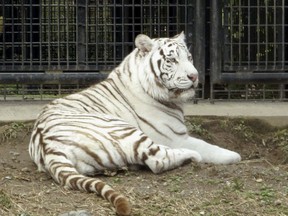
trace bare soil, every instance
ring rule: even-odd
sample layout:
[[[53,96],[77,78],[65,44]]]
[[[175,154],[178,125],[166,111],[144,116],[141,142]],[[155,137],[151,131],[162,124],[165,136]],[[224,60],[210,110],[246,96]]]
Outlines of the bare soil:
[[[133,216],[159,215],[168,216],[177,215],[181,216],[200,215],[214,215],[281,216],[288,215],[288,127],[277,128],[256,119],[239,119],[212,117],[187,117],[187,124],[192,134],[217,145],[231,149],[240,153],[243,161],[237,164],[229,165],[189,164],[177,169],[158,175],[154,175],[148,170],[121,172],[114,176],[98,176],[103,180],[128,197],[133,204]],[[0,215],[34,216],[39,215],[58,215],[66,212],[78,210],[86,210],[93,215],[116,215],[111,205],[94,194],[66,190],[56,184],[47,174],[37,172],[36,167],[30,159],[28,153],[28,145],[33,121],[23,123],[0,123]]]

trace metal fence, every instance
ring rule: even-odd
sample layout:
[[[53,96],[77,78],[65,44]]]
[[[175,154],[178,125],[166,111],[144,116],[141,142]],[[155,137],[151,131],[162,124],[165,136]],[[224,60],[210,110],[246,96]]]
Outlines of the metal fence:
[[[0,69],[2,71],[57,71],[90,70],[94,71],[105,70],[110,70],[122,61],[124,56],[133,49],[133,42],[136,35],[140,33],[145,33],[153,37],[166,36],[176,34],[183,30],[190,35],[187,39],[188,44],[192,45],[192,40],[194,5],[190,2],[178,0],[171,1],[147,0],[142,1],[82,0],[42,0],[41,5],[39,0],[6,0],[2,2],[1,8],[2,26],[0,51],[2,55]]]
[[[47,99],[71,93],[105,78],[108,72],[121,62],[126,55],[134,48],[134,39],[137,34],[144,33],[152,37],[159,37],[172,36],[182,31],[186,33],[188,46],[192,45],[192,52],[195,64],[200,73],[201,84],[198,93],[198,98],[225,99],[271,99],[284,100],[288,99],[287,87],[288,79],[288,2],[284,0],[267,0],[263,1],[243,0],[231,0],[227,1],[215,0],[112,0],[0,0],[0,94],[4,100],[27,99]]]
[[[196,34],[195,29],[195,2],[186,0],[144,0],[140,1],[122,0],[115,1],[109,0],[41,0],[1,0],[0,16],[1,20],[0,27],[0,82],[5,83],[2,87],[2,94],[5,100],[20,91],[22,98],[30,98],[23,96],[23,92],[35,92],[35,87],[42,94],[45,89],[42,84],[53,84],[50,88],[59,93],[60,86],[54,84],[67,83],[76,85],[89,83],[101,80],[105,77],[105,72],[111,70],[122,61],[125,56],[134,48],[134,39],[137,34],[144,33],[152,37],[162,37],[174,35],[182,31],[186,33],[188,46],[192,45],[193,52],[197,53],[197,49],[202,51],[202,44],[195,45]],[[34,87],[32,90],[25,87],[32,82]],[[20,83],[25,83],[24,87],[19,87]],[[15,89],[12,91],[6,89]]]
[[[288,67],[288,1],[282,0],[267,0],[263,1],[243,0],[232,0],[230,1],[211,1],[211,70],[210,74],[212,87],[211,88],[211,97],[217,98],[227,91],[226,98],[261,99],[287,99]],[[231,84],[222,88],[216,84]]]

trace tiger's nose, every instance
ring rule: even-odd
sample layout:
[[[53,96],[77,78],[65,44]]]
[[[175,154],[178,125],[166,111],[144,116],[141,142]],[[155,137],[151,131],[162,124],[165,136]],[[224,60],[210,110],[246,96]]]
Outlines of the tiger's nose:
[[[197,74],[191,74],[189,75],[186,76],[192,81],[195,82],[197,80],[198,76]]]

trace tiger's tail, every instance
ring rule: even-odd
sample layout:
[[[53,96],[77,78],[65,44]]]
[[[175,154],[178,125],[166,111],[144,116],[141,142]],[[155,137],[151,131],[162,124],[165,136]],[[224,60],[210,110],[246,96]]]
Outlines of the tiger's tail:
[[[131,206],[127,198],[123,195],[116,191],[108,185],[102,181],[98,179],[90,177],[85,176],[81,174],[77,171],[75,167],[70,160],[66,159],[65,156],[60,154],[55,157],[55,152],[54,157],[50,157],[49,161],[49,155],[46,155],[47,169],[56,182],[65,187],[71,189],[89,192],[93,192],[99,195],[103,198],[111,203],[115,208],[118,215],[125,216],[131,214]],[[61,160],[57,160],[56,157],[61,157]]]

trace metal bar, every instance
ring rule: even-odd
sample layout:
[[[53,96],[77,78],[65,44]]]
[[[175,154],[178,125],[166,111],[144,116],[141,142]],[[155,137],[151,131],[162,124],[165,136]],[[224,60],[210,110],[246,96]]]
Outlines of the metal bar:
[[[81,73],[34,73],[28,72],[30,73],[21,72],[23,73],[1,73],[0,79],[0,83],[3,84],[13,84],[18,83],[25,84],[30,83],[28,84],[37,83],[62,82],[69,83],[74,83],[78,82],[83,83],[93,83],[98,82],[105,79],[108,75],[104,73],[89,73],[85,72]]]
[[[42,57],[43,53],[42,47],[43,45],[42,46],[43,39],[43,34],[42,36],[43,32],[42,25],[42,20],[43,12],[42,14],[43,9],[43,5],[39,2],[39,65],[42,66],[43,62],[43,55]]]
[[[224,6],[223,8],[224,12],[223,17],[224,15],[224,30],[223,28],[224,34],[224,46],[225,52],[223,54],[223,62],[224,66],[230,63],[231,66],[231,60],[230,56],[231,52],[231,34],[232,36],[231,29],[231,24],[229,27],[229,20],[231,20],[231,10],[229,11],[227,6]],[[229,36],[230,34],[230,38]]]
[[[26,9],[30,8],[29,9],[29,23],[30,31],[28,32],[29,34],[29,58],[30,66],[34,65],[33,64],[33,41],[34,43],[33,38],[33,13],[32,0],[31,0],[28,7],[26,5]],[[25,30],[27,29],[27,26],[25,26]],[[26,31],[24,31],[24,35],[25,33]],[[25,42],[27,42],[26,40]]]
[[[114,14],[113,21],[113,40],[112,38],[113,42],[113,65],[116,66],[116,54],[117,48],[116,43],[117,39],[116,41],[117,34],[116,29],[117,29],[116,24],[116,4],[114,1],[113,12],[113,16]]]
[[[152,4],[149,4],[149,10],[150,8],[149,13],[150,11],[149,15],[151,18],[149,28],[150,37],[151,36],[153,35],[153,30],[152,25],[154,18],[153,19],[152,8]]]
[[[87,0],[78,0],[77,3],[77,26],[77,49],[77,54],[78,52],[77,59],[77,65],[79,70],[80,70],[84,69],[83,65],[85,62],[85,33],[86,19],[85,21],[86,15],[85,17],[86,12],[86,8]]]
[[[251,7],[248,7],[248,28],[247,26],[248,30],[248,57],[247,61],[248,59],[248,65],[247,63],[248,67],[247,67],[250,71],[251,63],[251,50],[250,52],[251,48]],[[248,6],[252,5],[251,4],[251,1],[249,0],[248,1]]]
[[[273,12],[273,63],[274,67],[276,67],[277,55],[277,49],[276,45],[277,37],[277,33],[276,35],[277,29],[276,14],[277,13],[276,6],[276,1],[274,1],[273,10],[274,14]]]
[[[158,23],[157,28],[157,32],[155,32],[155,34],[158,33],[158,35],[161,35],[161,30],[160,26],[161,16],[160,5],[159,1],[161,0],[158,0],[157,5],[157,13],[158,17],[156,18],[155,19],[155,24]]]
[[[40,96],[40,100],[43,100],[43,84],[40,84],[40,91],[39,89]]]
[[[52,29],[51,24],[51,18],[53,15],[51,10],[52,6],[51,5],[51,1],[48,1],[48,15],[47,15],[47,11],[46,9],[46,13],[45,15],[48,16],[48,29],[47,27],[48,33],[48,66],[51,67],[51,61],[52,57],[51,52],[51,33]]]
[[[70,9],[68,1],[66,1],[65,10],[66,24],[65,29],[66,27],[66,65],[68,69],[69,65],[69,59],[70,61],[69,55],[70,57],[69,46],[70,41],[69,34],[70,36],[69,25],[70,27],[69,18],[70,14],[69,13],[69,7]]]
[[[288,83],[288,73],[242,73],[223,73],[221,76],[221,83],[280,83]]]
[[[122,2],[121,9],[121,13],[122,17],[121,22],[121,30],[122,28],[121,37],[122,40],[121,45],[121,56],[122,58],[125,54],[124,41],[125,43],[125,28],[124,21],[126,18],[127,20],[126,15],[124,8],[125,9],[124,5],[125,7],[125,1],[123,0]]]
[[[268,65],[268,42],[269,44],[268,37],[268,2],[266,1],[264,1],[265,7],[265,52],[264,50],[265,56],[265,64],[266,68],[264,69],[267,69]]]
[[[243,26],[242,13],[241,0],[239,1],[238,10],[238,21],[239,19],[238,28],[238,35],[239,39],[238,46],[238,65],[241,66],[242,66],[242,29],[241,29]]]
[[[248,85],[246,83],[245,88],[245,98],[247,101],[248,97]]]
[[[141,1],[140,8],[140,22],[141,28],[141,32],[142,34],[144,30],[143,27],[143,17],[144,19],[143,15],[144,16],[143,1]]]
[[[218,82],[221,74],[221,41],[220,37],[221,25],[221,11],[220,1],[211,0],[210,2],[211,6],[211,23],[210,48],[210,70],[211,84]]]
[[[251,67],[249,71],[248,68],[246,68],[242,66],[224,66],[224,71],[229,71],[233,72],[237,71],[244,72],[244,71],[249,72],[268,71],[266,72],[275,70],[274,71],[276,72],[279,71],[283,72],[288,71],[288,66],[287,64],[285,68],[282,67],[282,65],[275,65],[277,66],[272,65],[264,66],[266,65],[261,65],[259,66]],[[257,61],[251,61],[251,63],[257,63]],[[247,63],[246,61],[245,63]]]
[[[2,15],[3,13],[2,22],[2,40],[3,44],[2,42],[3,45],[2,50],[3,48],[2,53],[2,55],[1,64],[5,65],[6,55],[6,27],[5,29],[6,25],[6,16],[7,12],[5,11],[4,2],[3,0],[2,3]]]
[[[95,8],[96,6],[95,12],[96,10],[95,15],[95,26],[96,24],[95,33],[95,38],[96,36],[95,41],[96,39],[95,48],[95,58],[96,56],[95,61],[96,61],[95,64],[98,64],[99,62],[99,53],[103,54],[103,53],[99,51],[98,39],[99,37],[98,38],[99,33],[98,29],[99,25],[99,21],[98,21],[100,16],[99,15],[99,1],[96,1],[96,3]]]
[[[177,32],[181,31],[182,30],[178,27],[180,26],[179,23],[180,12],[179,5],[179,0],[177,0],[177,6],[175,7],[177,7],[176,11],[177,23]]]
[[[260,13],[259,0],[257,0],[257,31],[256,29],[257,35],[257,53],[256,55],[257,67],[261,66],[260,65]]]
[[[206,56],[205,49],[206,36],[205,33],[205,1],[201,0],[196,0],[195,5],[195,19],[194,17],[195,22],[193,39],[195,42],[195,46],[193,49],[194,53],[193,57],[195,66],[199,72],[200,76],[200,81],[201,83],[205,83],[205,54]]]
[[[232,6],[232,2],[230,2],[230,60],[229,58],[230,62],[230,66],[233,66],[234,62],[234,57],[233,52],[234,54],[233,47],[234,42],[233,39],[233,26],[234,28],[233,22],[234,22],[233,18],[234,8]],[[212,24],[212,19],[211,22]]]
[[[14,60],[15,53],[14,55],[15,51],[15,32],[14,30],[15,26],[14,19],[15,21],[14,16],[15,16],[14,11],[14,3],[12,0],[11,17],[11,27],[12,41],[11,50],[12,48],[11,59],[13,68],[14,70],[15,64],[15,58]],[[23,48],[23,42],[22,44],[22,50]],[[24,38],[23,36],[22,39]],[[23,57],[23,55],[21,56]],[[23,58],[22,59],[23,62]]]
[[[25,98],[24,89],[25,91],[24,85],[21,86],[22,88],[21,92],[22,90],[21,94],[22,92],[22,100],[26,99]]]
[[[285,0],[282,0],[282,67],[284,68],[286,63],[288,62],[285,62]]]
[[[90,28],[89,24],[89,20],[88,22],[89,17],[89,13],[88,2],[86,2],[85,5],[85,40],[84,43],[86,44],[82,46],[85,46],[85,60],[84,58],[85,68],[89,67],[88,66],[89,59],[89,55],[88,53],[89,49],[88,44],[89,40],[87,32],[89,32],[90,31],[89,26]]]
[[[166,12],[166,22],[169,23],[169,17],[170,19],[169,12],[169,1],[167,1]],[[167,25],[167,27],[166,36],[169,37],[170,29],[170,25]],[[187,29],[185,29],[185,33],[187,34],[188,33]],[[187,17],[185,13],[185,17],[189,18],[188,17],[188,15]]]
[[[263,99],[264,101],[266,98],[266,90],[265,92],[266,85],[264,84],[262,89]],[[267,17],[267,14],[266,15]]]
[[[56,15],[57,21],[57,63],[59,67],[61,63],[60,64],[61,60],[60,61],[61,56],[60,43],[61,39],[60,34],[61,36],[60,27],[60,16],[61,18],[60,13],[61,13],[60,10],[60,1],[58,1],[56,9],[57,17]]]
[[[7,88],[5,84],[4,86],[4,100],[6,100],[7,96]]]

